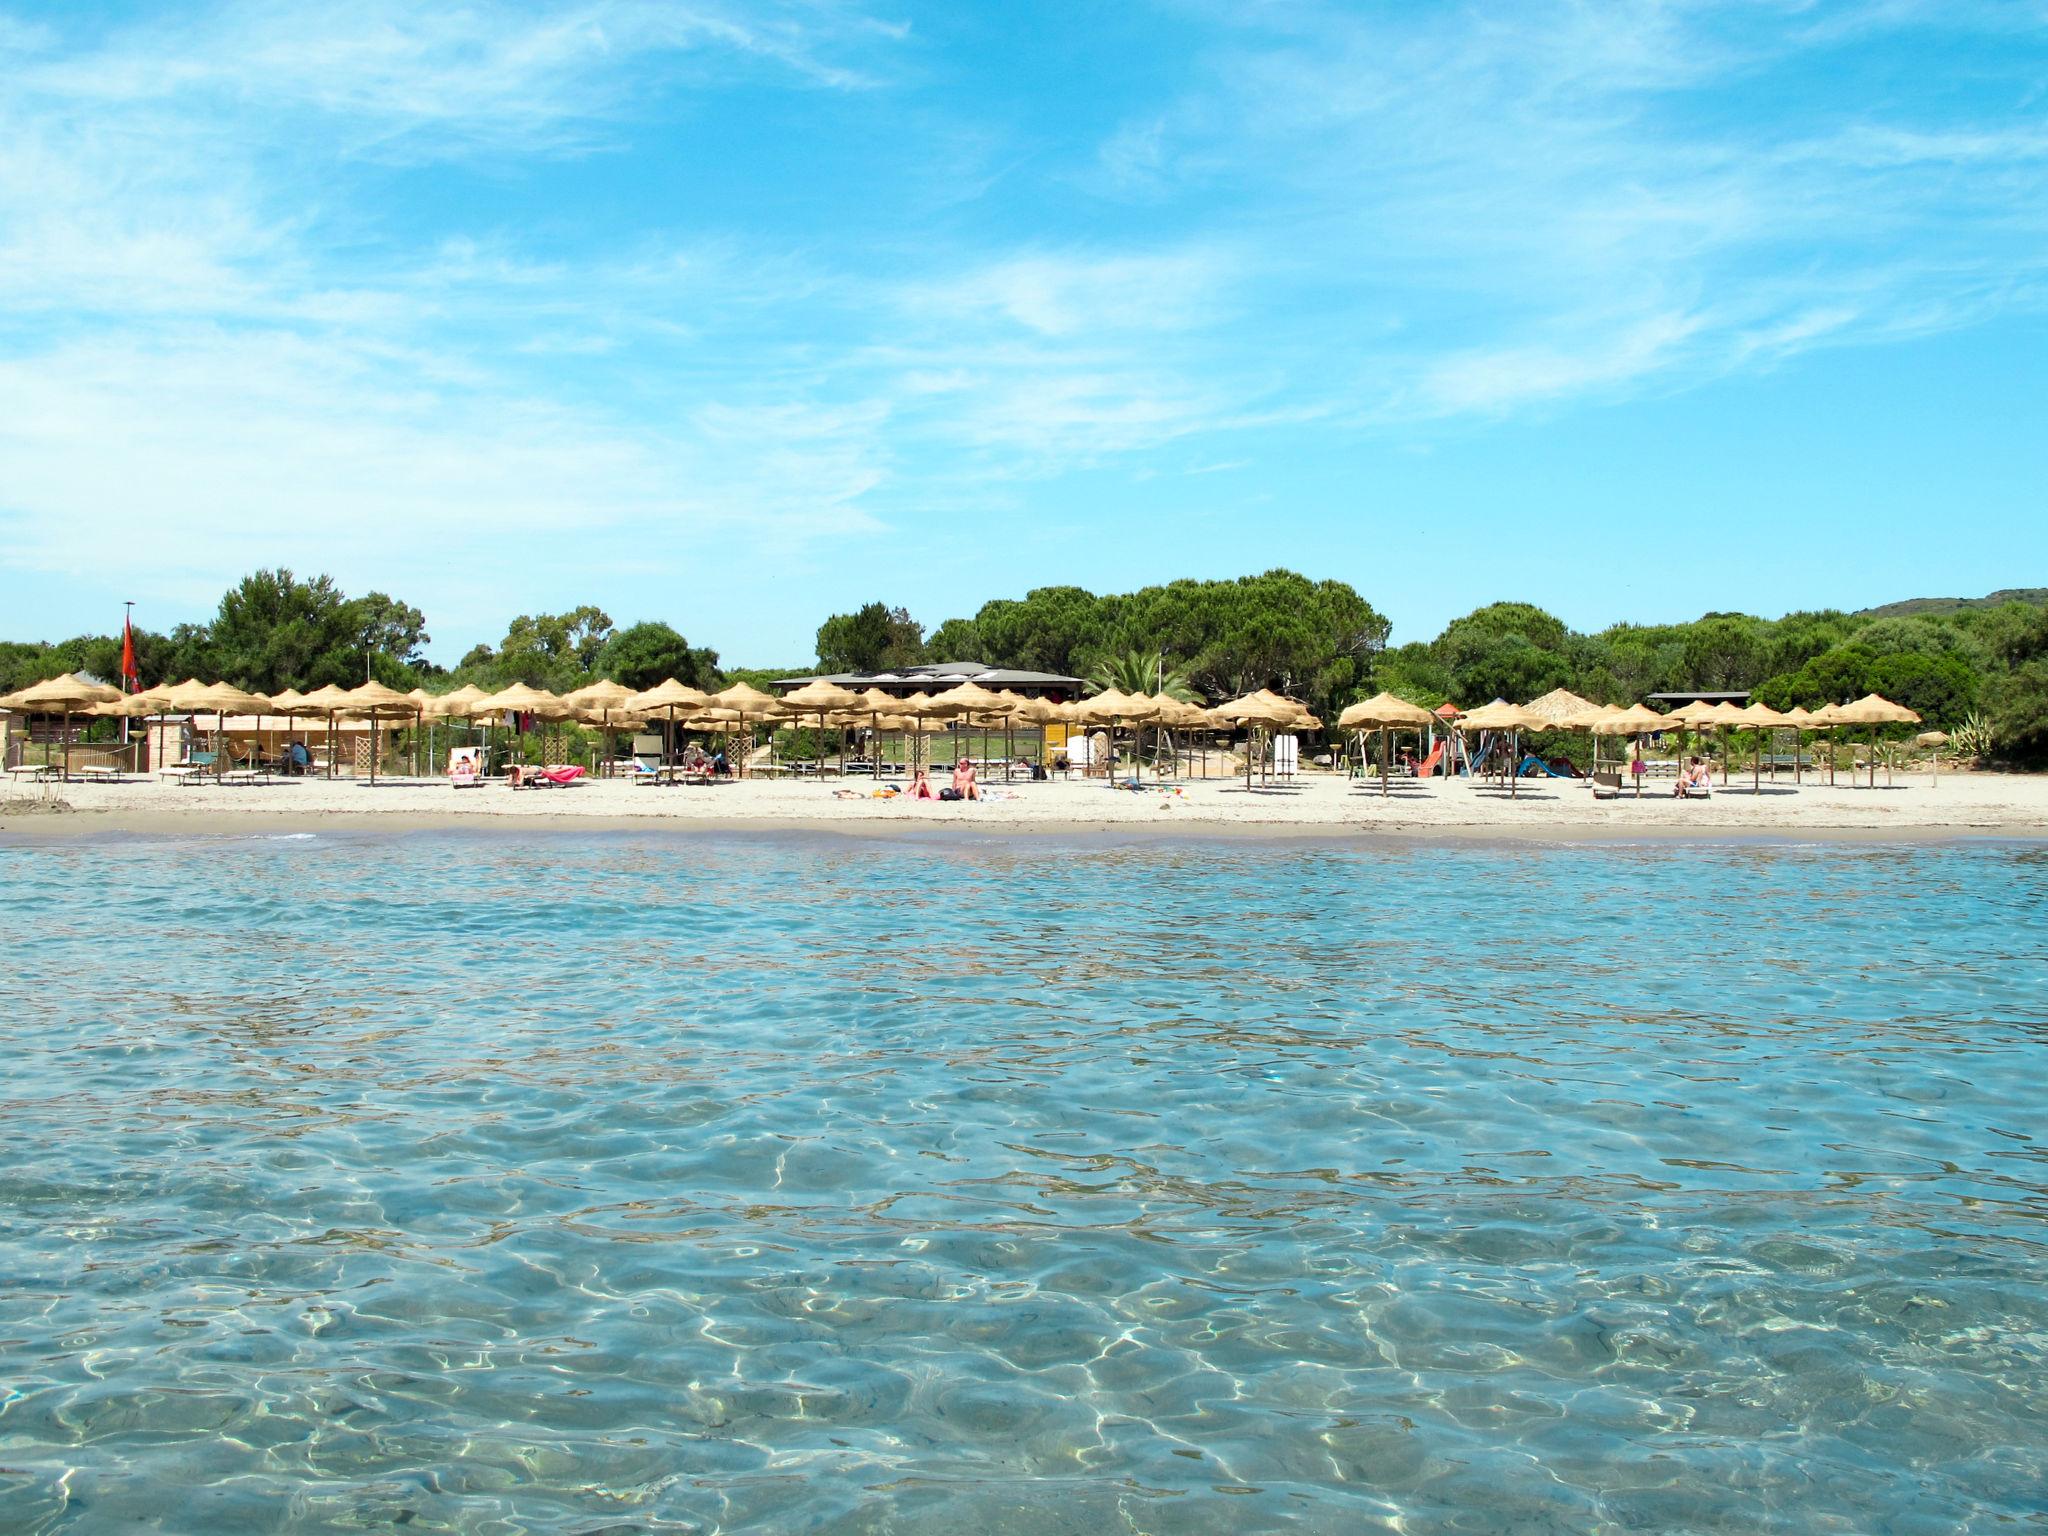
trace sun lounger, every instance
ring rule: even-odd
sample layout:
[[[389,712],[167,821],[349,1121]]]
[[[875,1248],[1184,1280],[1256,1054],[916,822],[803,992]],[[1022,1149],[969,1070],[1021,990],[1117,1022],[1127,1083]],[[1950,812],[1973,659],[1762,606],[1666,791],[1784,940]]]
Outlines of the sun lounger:
[[[1619,773],[1601,771],[1594,773],[1591,777],[1593,795],[1595,799],[1617,798],[1622,792],[1622,779]]]
[[[211,776],[217,755],[211,752],[196,751],[191,753],[182,761],[158,770],[158,778],[171,778],[181,783],[200,782]]]
[[[585,776],[586,770],[577,764],[538,769],[530,776],[536,785],[546,785],[561,787],[574,783]]]
[[[45,763],[23,763],[11,767],[7,770],[10,775],[18,779],[24,777],[34,780],[40,780],[54,775],[58,770],[52,765]]]

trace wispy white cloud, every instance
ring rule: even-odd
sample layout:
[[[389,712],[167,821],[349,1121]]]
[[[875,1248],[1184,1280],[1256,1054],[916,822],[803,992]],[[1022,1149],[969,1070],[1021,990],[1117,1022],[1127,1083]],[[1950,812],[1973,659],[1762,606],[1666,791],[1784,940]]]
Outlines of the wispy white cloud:
[[[551,0],[538,4],[231,0],[110,30],[0,22],[0,514],[12,517],[20,568],[73,573],[119,559],[205,588],[257,557],[374,571],[395,544],[476,585],[441,602],[502,617],[505,591],[583,563],[691,573],[764,547],[807,560],[965,505],[1025,505],[1033,483],[1123,458],[1183,477],[1256,463],[1276,428],[1384,435],[1681,388],[1822,348],[1866,344],[2041,307],[2048,290],[2048,131],[2016,65],[1994,90],[1813,91],[1837,50],[1875,47],[1925,28],[1984,27],[2041,61],[2048,20],[1922,4],[1716,7],[1675,0],[1623,9],[1577,0],[1455,7],[1179,4],[1169,14],[1199,37],[1190,69],[1102,131],[1047,138],[929,90],[947,62],[899,18],[831,0]],[[499,215],[403,221],[378,201],[392,185],[501,189],[540,169],[662,165],[664,114],[710,113],[726,88],[848,106],[865,148],[847,163],[918,223],[840,228],[701,217],[680,197],[671,217],[566,234]]]

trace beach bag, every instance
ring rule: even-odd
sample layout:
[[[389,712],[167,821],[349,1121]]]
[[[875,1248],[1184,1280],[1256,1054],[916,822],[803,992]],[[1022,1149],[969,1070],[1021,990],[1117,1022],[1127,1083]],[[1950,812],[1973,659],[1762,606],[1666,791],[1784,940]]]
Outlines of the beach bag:
[[[960,791],[947,786],[939,791],[938,798],[943,801],[958,801],[963,798]]]

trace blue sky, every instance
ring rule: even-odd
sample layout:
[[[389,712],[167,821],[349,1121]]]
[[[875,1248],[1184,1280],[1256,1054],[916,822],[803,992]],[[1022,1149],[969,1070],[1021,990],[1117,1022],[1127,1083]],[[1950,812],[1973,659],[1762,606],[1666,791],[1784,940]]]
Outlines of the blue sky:
[[[670,0],[10,5],[0,7],[0,635],[49,638],[116,625],[125,597],[152,628],[204,617],[234,577],[276,563],[425,607],[441,660],[500,635],[509,616],[596,601],[620,622],[661,617],[740,664],[801,660],[822,615],[880,596],[931,623],[1043,583],[1107,589],[1284,566],[1352,581],[1412,640],[1483,601],[1527,598],[1582,627],[2048,584],[2048,9],[2039,0],[1728,4],[858,3]]]

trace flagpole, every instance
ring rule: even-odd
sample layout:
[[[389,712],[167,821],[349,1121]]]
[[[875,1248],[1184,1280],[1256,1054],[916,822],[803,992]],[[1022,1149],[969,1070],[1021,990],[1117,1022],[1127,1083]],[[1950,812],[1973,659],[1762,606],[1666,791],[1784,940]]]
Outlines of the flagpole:
[[[133,600],[125,600],[124,605],[124,622],[121,691],[125,694],[135,691],[130,686],[131,678],[140,683],[133,670],[134,664],[132,621]],[[120,744],[125,750],[130,744],[130,717],[124,713],[121,717]]]

